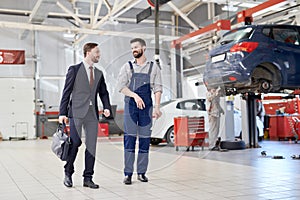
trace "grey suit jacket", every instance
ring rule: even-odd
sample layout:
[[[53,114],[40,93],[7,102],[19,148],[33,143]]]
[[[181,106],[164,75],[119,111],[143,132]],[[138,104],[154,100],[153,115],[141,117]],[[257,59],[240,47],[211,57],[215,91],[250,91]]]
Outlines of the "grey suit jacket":
[[[70,66],[67,74],[64,88],[60,105],[60,115],[65,115],[69,117],[84,118],[84,117],[88,111],[91,101],[94,108],[94,113],[97,119],[99,119],[99,113],[97,99],[97,95],[99,95],[103,105],[104,109],[108,109],[111,110],[110,100],[105,81],[102,71],[96,68],[95,67],[94,74],[94,80],[95,78],[94,84],[92,88],[90,88],[88,79],[86,71],[83,63],[76,65]]]

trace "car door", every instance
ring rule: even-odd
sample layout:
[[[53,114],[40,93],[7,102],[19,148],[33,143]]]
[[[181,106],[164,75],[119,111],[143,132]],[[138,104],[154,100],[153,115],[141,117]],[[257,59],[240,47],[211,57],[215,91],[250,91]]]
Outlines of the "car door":
[[[288,88],[292,88],[300,86],[300,57],[299,59],[300,53],[300,40],[299,33],[298,29],[294,27],[289,27],[281,26],[279,27],[273,27],[272,31],[274,40],[276,44],[273,49],[274,57],[277,61],[280,66],[282,73],[284,82],[282,86]]]

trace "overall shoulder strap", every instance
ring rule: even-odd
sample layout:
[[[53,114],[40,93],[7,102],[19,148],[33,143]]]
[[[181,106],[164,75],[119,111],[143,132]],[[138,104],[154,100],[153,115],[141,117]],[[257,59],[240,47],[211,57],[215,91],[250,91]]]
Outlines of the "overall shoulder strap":
[[[128,61],[130,68],[132,73],[134,73],[133,65],[131,61]]]
[[[150,65],[148,73],[150,75],[152,71],[153,64],[154,64],[152,60],[150,63]]]

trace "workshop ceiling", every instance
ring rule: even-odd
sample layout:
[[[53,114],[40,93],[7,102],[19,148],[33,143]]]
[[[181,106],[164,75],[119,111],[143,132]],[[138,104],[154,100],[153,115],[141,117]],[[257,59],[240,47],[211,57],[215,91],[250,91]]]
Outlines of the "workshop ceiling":
[[[107,24],[129,24],[136,25],[136,14],[149,7],[148,0],[21,0],[1,0],[0,7],[0,27],[5,28],[16,28],[25,30],[19,37],[25,39],[29,30],[51,31],[72,33],[82,35],[94,34],[105,35],[119,35],[120,33],[103,27]],[[172,0],[160,6],[161,15],[160,18],[160,25],[166,25],[175,26],[171,16],[178,16],[190,26],[191,31],[199,29],[200,26],[194,22],[189,16],[197,7],[207,4],[218,4],[226,12],[232,12],[253,7],[265,1],[261,0],[250,1],[244,0]],[[154,26],[154,18],[153,16],[139,23],[139,25]],[[170,34],[161,36],[161,40],[174,40],[176,36]],[[144,37],[154,37],[152,36],[144,33]],[[81,35],[77,40],[83,37]]]
[[[155,0],[21,0],[1,0],[0,5],[0,27],[4,29],[20,29],[19,39],[26,39],[30,31],[43,31],[60,32],[64,35],[71,35],[69,42],[74,46],[90,35],[100,35],[128,37],[141,37],[145,39],[154,39],[154,14],[140,23],[136,24],[136,15],[151,5],[147,1],[155,2]],[[255,23],[299,24],[299,8],[300,0],[207,0],[170,0],[159,7],[160,13],[159,18],[160,34],[159,39],[170,46],[171,42],[180,37],[178,30],[182,27],[178,20],[179,19],[184,23],[186,34],[196,31],[221,19],[227,19],[231,21],[231,27],[235,27],[237,22],[237,13],[244,10],[256,8],[264,3],[271,2],[277,4],[252,15]],[[184,76],[189,76],[198,75],[205,65],[205,58],[209,49],[211,49],[216,36],[216,32],[210,32],[209,34],[193,36],[182,43],[183,68]],[[199,21],[199,13],[204,14],[203,9],[206,9],[205,15],[206,21]],[[217,13],[216,8],[222,11]],[[154,13],[154,9],[152,6],[152,12]]]

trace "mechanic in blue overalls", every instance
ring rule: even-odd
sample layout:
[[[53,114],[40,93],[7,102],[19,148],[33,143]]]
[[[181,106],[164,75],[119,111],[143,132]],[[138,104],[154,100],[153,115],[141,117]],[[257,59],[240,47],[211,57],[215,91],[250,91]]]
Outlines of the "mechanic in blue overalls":
[[[159,67],[154,61],[148,61],[144,53],[146,49],[146,44],[144,40],[139,38],[135,38],[130,41],[132,53],[135,59],[126,63],[121,69],[118,78],[118,90],[125,95],[124,116],[124,173],[125,177],[123,182],[127,185],[132,184],[132,177],[134,169],[136,139],[138,136],[139,144],[139,148],[137,160],[137,172],[138,176],[137,179],[142,182],[148,182],[148,179],[145,174],[147,170],[149,159],[149,151],[152,122],[152,117],[159,118],[162,114],[160,110],[160,104],[162,89],[161,72]],[[153,90],[155,99],[155,105],[153,106],[151,95],[151,90]]]

